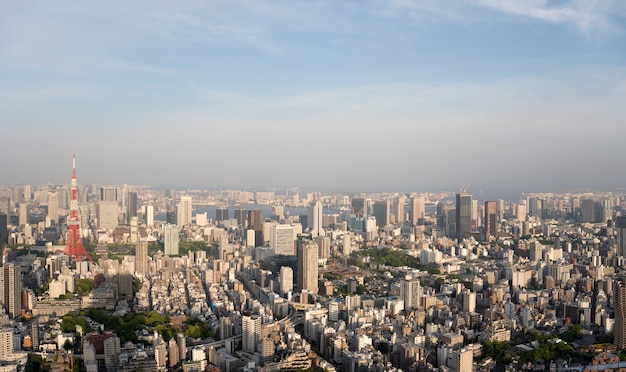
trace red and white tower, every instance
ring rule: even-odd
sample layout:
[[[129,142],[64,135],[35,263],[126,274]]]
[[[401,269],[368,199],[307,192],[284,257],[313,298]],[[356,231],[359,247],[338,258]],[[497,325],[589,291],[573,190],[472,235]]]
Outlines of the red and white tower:
[[[71,183],[71,189],[70,212],[68,220],[68,229],[66,243],[65,254],[73,257],[77,261],[82,261],[86,259],[90,261],[93,261],[85,248],[81,237],[78,207],[77,184],[75,162],[75,155],[73,155],[73,169]]]

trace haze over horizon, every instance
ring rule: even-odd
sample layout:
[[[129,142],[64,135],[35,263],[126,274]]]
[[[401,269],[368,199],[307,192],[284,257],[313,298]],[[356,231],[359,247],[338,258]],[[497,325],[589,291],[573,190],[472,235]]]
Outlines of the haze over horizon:
[[[433,2],[417,0],[316,2],[241,0],[204,2],[114,1],[101,4],[67,2],[5,2],[0,17],[0,137],[4,139],[0,155],[5,162],[0,183],[67,183],[71,174],[71,155],[76,152],[79,183],[186,186],[241,185],[347,190],[456,190],[469,181],[475,194],[623,188],[626,180],[617,160],[624,158],[626,131],[626,3],[619,1],[478,0]]]

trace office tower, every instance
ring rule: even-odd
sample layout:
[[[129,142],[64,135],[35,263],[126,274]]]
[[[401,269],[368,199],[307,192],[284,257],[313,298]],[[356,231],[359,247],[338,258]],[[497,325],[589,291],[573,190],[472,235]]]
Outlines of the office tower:
[[[403,224],[405,219],[405,214],[404,212],[406,199],[404,195],[400,195],[394,199],[394,209],[395,223],[399,224]]]
[[[216,211],[216,221],[221,221],[228,220],[229,218],[229,216],[228,209],[224,207],[220,208],[217,208]]]
[[[137,274],[141,275],[145,275],[148,271],[148,241],[138,241],[136,244],[136,258],[135,269]]]
[[[182,196],[177,206],[177,226],[180,228],[187,225],[191,225],[192,221],[192,196]]]
[[[504,219],[505,207],[505,202],[503,199],[499,199],[497,202],[497,206],[498,220],[501,221]]]
[[[3,244],[8,244],[8,215],[4,213],[0,213],[0,246],[1,248]]]
[[[54,226],[58,224],[59,212],[59,207],[58,194],[55,192],[49,192],[48,195],[48,216],[50,220],[50,226]]]
[[[363,217],[365,213],[364,208],[365,210],[365,206],[364,199],[362,198],[353,198],[351,202],[351,206],[352,212],[356,217]]]
[[[624,278],[618,278],[614,284],[614,315],[615,319],[614,334],[614,343],[619,351],[626,349],[626,282]]]
[[[318,294],[318,246],[312,240],[299,240],[297,246],[298,246],[297,255],[298,270],[297,275],[297,281],[298,287],[301,292],[305,290],[312,294]]]
[[[375,201],[373,207],[373,214],[376,220],[376,224],[378,228],[383,228],[389,223],[390,219],[390,204],[388,200],[383,201]]]
[[[618,216],[615,222],[615,226],[617,234],[617,250],[616,255],[626,257],[626,216]]]
[[[464,239],[471,237],[472,203],[472,198],[471,194],[464,193],[460,193],[456,195],[456,233],[458,241],[460,242]]]
[[[32,199],[32,192],[31,185],[24,185],[23,192],[23,197],[25,202],[31,201]]]
[[[309,207],[309,215],[308,224],[311,229],[311,236],[314,238],[318,236],[324,236],[325,234],[323,227],[323,208],[322,203],[318,200]]]
[[[96,207],[97,225],[99,229],[104,230],[115,229],[118,225],[118,221],[119,207],[117,201],[99,201]]]
[[[118,200],[117,192],[117,188],[113,187],[103,187],[101,188],[100,189],[100,201],[112,201],[117,202]]]
[[[581,201],[582,217],[582,221],[585,222],[595,222],[595,214],[594,201],[591,199],[584,199]]]
[[[248,211],[244,209],[240,208],[239,208],[234,211],[234,217],[237,221],[238,225],[243,226],[241,227],[246,227],[246,222]]]
[[[497,202],[495,201],[485,201],[485,209],[484,211],[485,215],[484,224],[484,228],[485,240],[488,241],[490,236],[495,238],[497,235],[497,219],[498,215]]]
[[[293,270],[288,266],[284,266],[280,268],[279,278],[280,288],[280,295],[285,296],[289,292],[293,291]]]
[[[417,225],[418,224],[420,220],[424,218],[424,213],[425,205],[424,198],[420,197],[413,197],[411,200],[411,221],[413,225]]]
[[[146,225],[149,226],[153,226],[154,224],[154,206],[150,205],[147,205],[146,208]]]
[[[179,254],[179,231],[177,226],[172,224],[165,224],[164,227],[164,254],[169,256],[170,255],[174,256]]]
[[[73,155],[73,168],[71,182],[71,189],[70,212],[67,222],[68,226],[66,245],[64,252],[68,256],[73,257],[75,261],[80,261],[87,260],[92,261],[92,259],[86,250],[83,243],[81,234],[79,213],[78,208],[77,180],[76,176],[75,157]]]
[[[21,267],[13,263],[7,263],[0,267],[0,293],[2,296],[0,299],[9,316],[13,318],[21,315],[21,300],[22,282]]]
[[[320,236],[315,239],[315,240],[318,245],[319,250],[318,253],[319,258],[330,258],[330,238],[325,236],[324,237]]]
[[[261,326],[261,317],[258,315],[242,315],[242,349],[244,352],[253,353],[256,351],[257,342],[258,342],[260,338]]]
[[[521,221],[525,221],[526,220],[527,210],[527,205],[526,200],[520,200],[520,201],[517,207],[517,220]]]
[[[414,309],[419,308],[421,304],[422,291],[419,277],[414,277],[411,275],[406,275],[400,282],[400,297],[404,302],[404,306],[406,310]]]
[[[28,207],[26,203],[20,203],[19,208],[19,212],[18,217],[19,215],[19,225],[22,226],[26,225],[28,222]]]
[[[263,214],[261,210],[249,210],[248,215],[247,228],[254,231],[255,241],[254,247],[263,246],[264,240],[263,230],[264,224],[264,219]]]
[[[294,238],[294,228],[289,225],[281,225],[273,224],[270,228],[270,246],[273,250],[274,254],[279,255],[288,255],[292,256],[295,255]]]
[[[128,210],[127,215],[127,221],[131,222],[129,221],[133,217],[137,217],[138,203],[138,199],[137,192],[129,192],[128,194],[127,207]]]

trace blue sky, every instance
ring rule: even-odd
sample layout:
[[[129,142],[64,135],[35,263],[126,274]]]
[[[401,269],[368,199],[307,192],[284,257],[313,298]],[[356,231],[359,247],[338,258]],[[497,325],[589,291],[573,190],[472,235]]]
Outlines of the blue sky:
[[[453,190],[470,181],[475,189],[534,191],[579,188],[622,188],[626,177],[619,166],[626,153],[626,2],[605,0],[586,1],[509,0],[423,1],[419,0],[305,1],[228,0],[208,1],[3,2],[0,18],[0,137],[4,139],[0,154],[5,162],[0,183],[67,183],[72,152],[76,150],[79,180],[84,183],[115,183],[193,186],[234,185],[291,186],[344,189]]]

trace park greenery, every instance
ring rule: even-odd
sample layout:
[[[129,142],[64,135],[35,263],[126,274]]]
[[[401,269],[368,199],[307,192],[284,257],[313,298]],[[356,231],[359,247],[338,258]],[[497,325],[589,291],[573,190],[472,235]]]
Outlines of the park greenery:
[[[367,268],[367,265],[364,260],[364,257],[369,257],[371,263],[384,265],[392,267],[402,267],[404,266],[427,271],[432,274],[438,274],[440,270],[422,264],[418,258],[408,255],[403,250],[384,247],[379,249],[375,248],[365,249],[354,253],[356,260],[356,266],[363,268]]]

